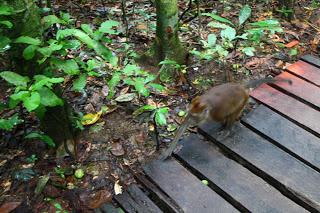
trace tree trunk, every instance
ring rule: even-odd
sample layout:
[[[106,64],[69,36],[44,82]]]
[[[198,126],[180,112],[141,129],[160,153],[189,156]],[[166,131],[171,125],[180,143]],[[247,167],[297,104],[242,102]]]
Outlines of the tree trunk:
[[[178,11],[177,0],[155,0],[156,7],[157,19],[157,24],[155,44],[155,54],[158,60],[161,61],[167,58],[175,61],[180,64],[184,64],[186,57],[186,52],[181,43],[178,36]]]
[[[36,38],[42,38],[43,30],[41,23],[41,17],[39,11],[40,11],[36,4],[34,0],[4,0],[2,4],[7,5],[13,8],[16,13],[10,17],[13,24],[13,28],[5,31],[9,38],[13,40],[20,36],[28,36]],[[32,77],[38,68],[36,60],[28,61],[23,58],[21,49],[25,49],[26,45],[13,43],[12,47],[9,51],[10,60],[13,61],[11,69],[20,74],[25,75]]]

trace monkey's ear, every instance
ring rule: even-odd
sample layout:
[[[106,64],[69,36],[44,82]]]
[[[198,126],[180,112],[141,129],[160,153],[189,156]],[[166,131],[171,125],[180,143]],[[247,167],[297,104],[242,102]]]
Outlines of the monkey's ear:
[[[191,102],[191,106],[190,111],[192,113],[202,113],[205,108],[206,108],[206,104],[202,103],[201,100],[200,96],[195,97]]]

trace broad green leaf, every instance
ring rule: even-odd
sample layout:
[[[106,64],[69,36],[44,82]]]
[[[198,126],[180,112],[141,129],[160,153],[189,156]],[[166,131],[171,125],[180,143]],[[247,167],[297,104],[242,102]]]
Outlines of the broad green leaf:
[[[78,49],[81,45],[80,41],[79,41],[75,39],[73,40],[66,40],[61,42],[60,44],[62,44],[64,49]]]
[[[166,117],[168,113],[168,108],[166,107],[158,109],[157,108],[155,115],[155,120],[157,124],[157,125],[162,126],[166,125],[167,124]]]
[[[143,78],[136,78],[135,81],[134,86],[136,90],[139,94],[141,94],[146,97],[150,95],[150,91],[147,89]]]
[[[11,99],[16,100],[23,100],[28,98],[29,96],[30,98],[30,92],[28,91],[20,91],[20,92],[12,94],[10,97]]]
[[[101,32],[111,34],[118,34],[118,32],[117,31],[112,29],[114,27],[118,26],[119,24],[119,22],[111,20],[109,20],[104,22],[103,22],[100,27],[99,30]]]
[[[122,95],[121,95],[116,98],[115,100],[118,102],[128,102],[133,100],[136,96],[134,93],[127,93]]]
[[[89,48],[96,48],[97,44],[97,42],[95,41],[88,35],[82,31],[77,29],[63,29],[65,30],[60,30],[58,31],[56,36],[57,40],[63,39],[69,36],[74,36],[79,40],[87,45],[88,45]]]
[[[9,48],[10,50],[10,45],[11,41],[10,38],[9,38],[5,36],[0,35],[0,53],[7,51]]]
[[[72,75],[76,75],[80,73],[79,67],[77,63],[74,59],[65,60],[61,60],[57,59],[56,60],[52,60],[53,64],[59,69],[64,71],[67,74]]]
[[[211,48],[212,47],[216,44],[217,38],[215,34],[209,34],[208,37],[208,44]]]
[[[63,100],[58,97],[53,91],[46,87],[43,87],[37,91],[39,92],[41,99],[41,103],[42,105],[52,107],[61,105],[60,106],[64,105],[63,104]]]
[[[24,105],[29,112],[30,112],[37,108],[40,104],[40,94],[37,92],[32,92],[30,97],[24,99],[23,102]]]
[[[137,116],[141,114],[146,111],[152,111],[156,109],[156,107],[154,106],[149,105],[145,105],[139,108],[133,112],[133,116]]]
[[[29,90],[36,91],[40,89],[44,86],[46,86],[51,89],[52,85],[52,84],[64,82],[64,78],[60,77],[61,78],[49,78],[45,76],[41,75],[37,75],[34,77],[36,80],[36,82],[31,86]]]
[[[159,91],[160,92],[164,91],[165,89],[165,87],[159,84],[154,83],[150,83],[147,85]]]
[[[14,11],[13,8],[6,5],[0,5],[0,15],[7,15],[5,16],[9,15],[12,15]]]
[[[56,23],[62,24],[60,23],[65,23],[65,22],[56,16],[54,15],[49,15],[47,16],[46,16],[42,18],[42,22],[44,26],[44,28],[45,30],[52,26],[54,24],[58,24]]]
[[[174,65],[178,65],[178,63],[176,61],[168,59],[166,59],[162,61],[158,64],[161,65],[165,64]]]
[[[25,48],[23,52],[23,56],[26,60],[30,60],[31,59],[35,56],[35,52],[38,48],[38,46],[34,45],[29,45],[29,46]]]
[[[119,83],[121,80],[121,73],[119,72],[115,72],[112,77],[110,81],[108,82],[109,92],[107,99],[108,99],[112,98],[115,92],[115,88]]]
[[[202,13],[202,15],[208,16],[214,19],[215,20],[216,20],[223,23],[227,23],[231,25],[233,25],[233,23],[229,20],[213,13]]]
[[[32,139],[37,138],[44,142],[50,147],[52,147],[52,148],[56,146],[54,142],[51,137],[47,136],[49,135],[40,134],[42,133],[33,132],[24,137],[27,139]]]
[[[99,67],[99,66],[98,62],[94,59],[91,59],[87,61],[87,70],[90,71],[94,69]]]
[[[0,21],[0,25],[3,25],[10,29],[10,28],[14,27],[13,26],[12,22],[11,22],[7,20],[3,20],[5,21]]]
[[[255,48],[253,47],[246,47],[242,49],[242,52],[246,54],[248,56],[254,56],[254,54]]]
[[[22,76],[14,72],[8,71],[2,71],[4,72],[0,72],[0,77],[1,77],[9,83],[15,85],[15,86],[19,86],[26,87],[28,82],[31,80],[27,77]]]
[[[65,21],[67,23],[71,23],[72,19],[71,15],[68,13],[67,13],[60,11],[59,14],[63,21]]]
[[[208,25],[209,27],[221,29],[225,29],[231,26],[218,22],[214,21],[211,22],[209,22]]]
[[[123,70],[122,72],[127,76],[135,75],[138,70],[140,69],[137,65],[133,64],[127,64]]]
[[[18,43],[22,43],[31,45],[35,45],[39,46],[41,44],[41,40],[37,39],[38,38],[34,38],[27,36],[21,36],[19,37],[13,42]]]
[[[7,131],[12,130],[13,127],[23,122],[24,121],[18,118],[18,114],[14,114],[14,115],[7,119],[0,119],[0,129],[7,130]]]
[[[243,24],[251,15],[251,7],[249,5],[245,5],[241,10],[240,12],[239,19],[239,26]]]
[[[290,56],[295,56],[299,54],[297,53],[299,53],[297,48],[294,48],[290,50],[289,53]]]
[[[270,19],[269,20],[265,20],[252,23],[250,23],[251,26],[262,27],[271,27],[280,26],[280,24],[278,20],[274,20]]]
[[[59,44],[53,43],[50,44],[50,45],[46,47],[38,48],[37,51],[40,52],[43,56],[47,58],[50,57],[52,53],[56,51],[61,50],[63,46]]]
[[[79,78],[74,81],[73,84],[72,90],[79,92],[83,91],[86,85],[87,75],[85,74],[83,74],[79,76]]]
[[[81,24],[81,28],[84,32],[88,34],[92,37],[94,36],[93,30],[92,29],[90,25],[88,24]]]
[[[220,33],[222,38],[228,39],[229,41],[233,41],[231,40],[235,39],[236,35],[236,30],[234,28],[230,27],[227,28],[221,31],[221,33]]]

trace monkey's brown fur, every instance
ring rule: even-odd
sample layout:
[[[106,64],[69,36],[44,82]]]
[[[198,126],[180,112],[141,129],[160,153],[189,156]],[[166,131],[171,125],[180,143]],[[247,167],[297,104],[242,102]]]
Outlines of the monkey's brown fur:
[[[263,83],[269,83],[277,81],[285,81],[292,85],[291,80],[283,79],[264,78],[264,79],[253,80],[248,82],[247,84],[227,83],[216,86],[212,88],[204,94],[193,99],[189,108],[188,114],[185,120],[178,130],[173,141],[168,149],[162,154],[161,159],[163,160],[170,156],[174,150],[180,138],[187,127],[192,123],[199,124],[205,121],[211,120],[223,124],[223,127],[230,127],[235,121],[239,120],[244,109],[248,101],[249,97],[249,93],[248,88],[255,87]]]

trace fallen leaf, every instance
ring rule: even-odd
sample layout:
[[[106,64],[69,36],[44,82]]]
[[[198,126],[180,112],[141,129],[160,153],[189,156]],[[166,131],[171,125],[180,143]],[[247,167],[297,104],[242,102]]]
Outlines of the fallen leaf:
[[[119,95],[115,100],[118,102],[127,102],[131,101],[136,97],[135,93],[126,93],[128,94]]]
[[[9,213],[13,210],[17,208],[21,203],[22,202],[7,202],[3,204],[0,208],[0,212],[3,213]]]
[[[119,183],[119,180],[117,180],[114,185],[114,189],[115,195],[122,194],[122,187]]]
[[[127,93],[130,87],[126,87],[122,89],[121,88],[120,95],[123,95]]]
[[[103,96],[107,97],[109,93],[109,87],[105,85],[104,87],[103,85],[101,92]]]
[[[82,121],[81,120],[82,125],[89,125],[93,124],[97,121],[98,121],[102,113],[102,111],[97,112],[99,113],[94,114],[90,113],[83,116]]]
[[[46,185],[49,179],[49,176],[47,175],[43,176],[42,175],[39,179],[39,180],[35,189],[35,194],[37,195],[41,193]]]
[[[109,203],[112,201],[112,195],[109,191],[105,190],[101,190],[95,193],[95,194],[89,203],[89,208],[95,209],[100,207],[102,204]]]
[[[113,155],[116,156],[121,156],[125,154],[123,147],[120,143],[113,143],[112,146],[111,150],[110,150]]]
[[[290,48],[291,48],[299,44],[299,41],[298,40],[294,40],[290,42],[285,45],[285,47]]]

